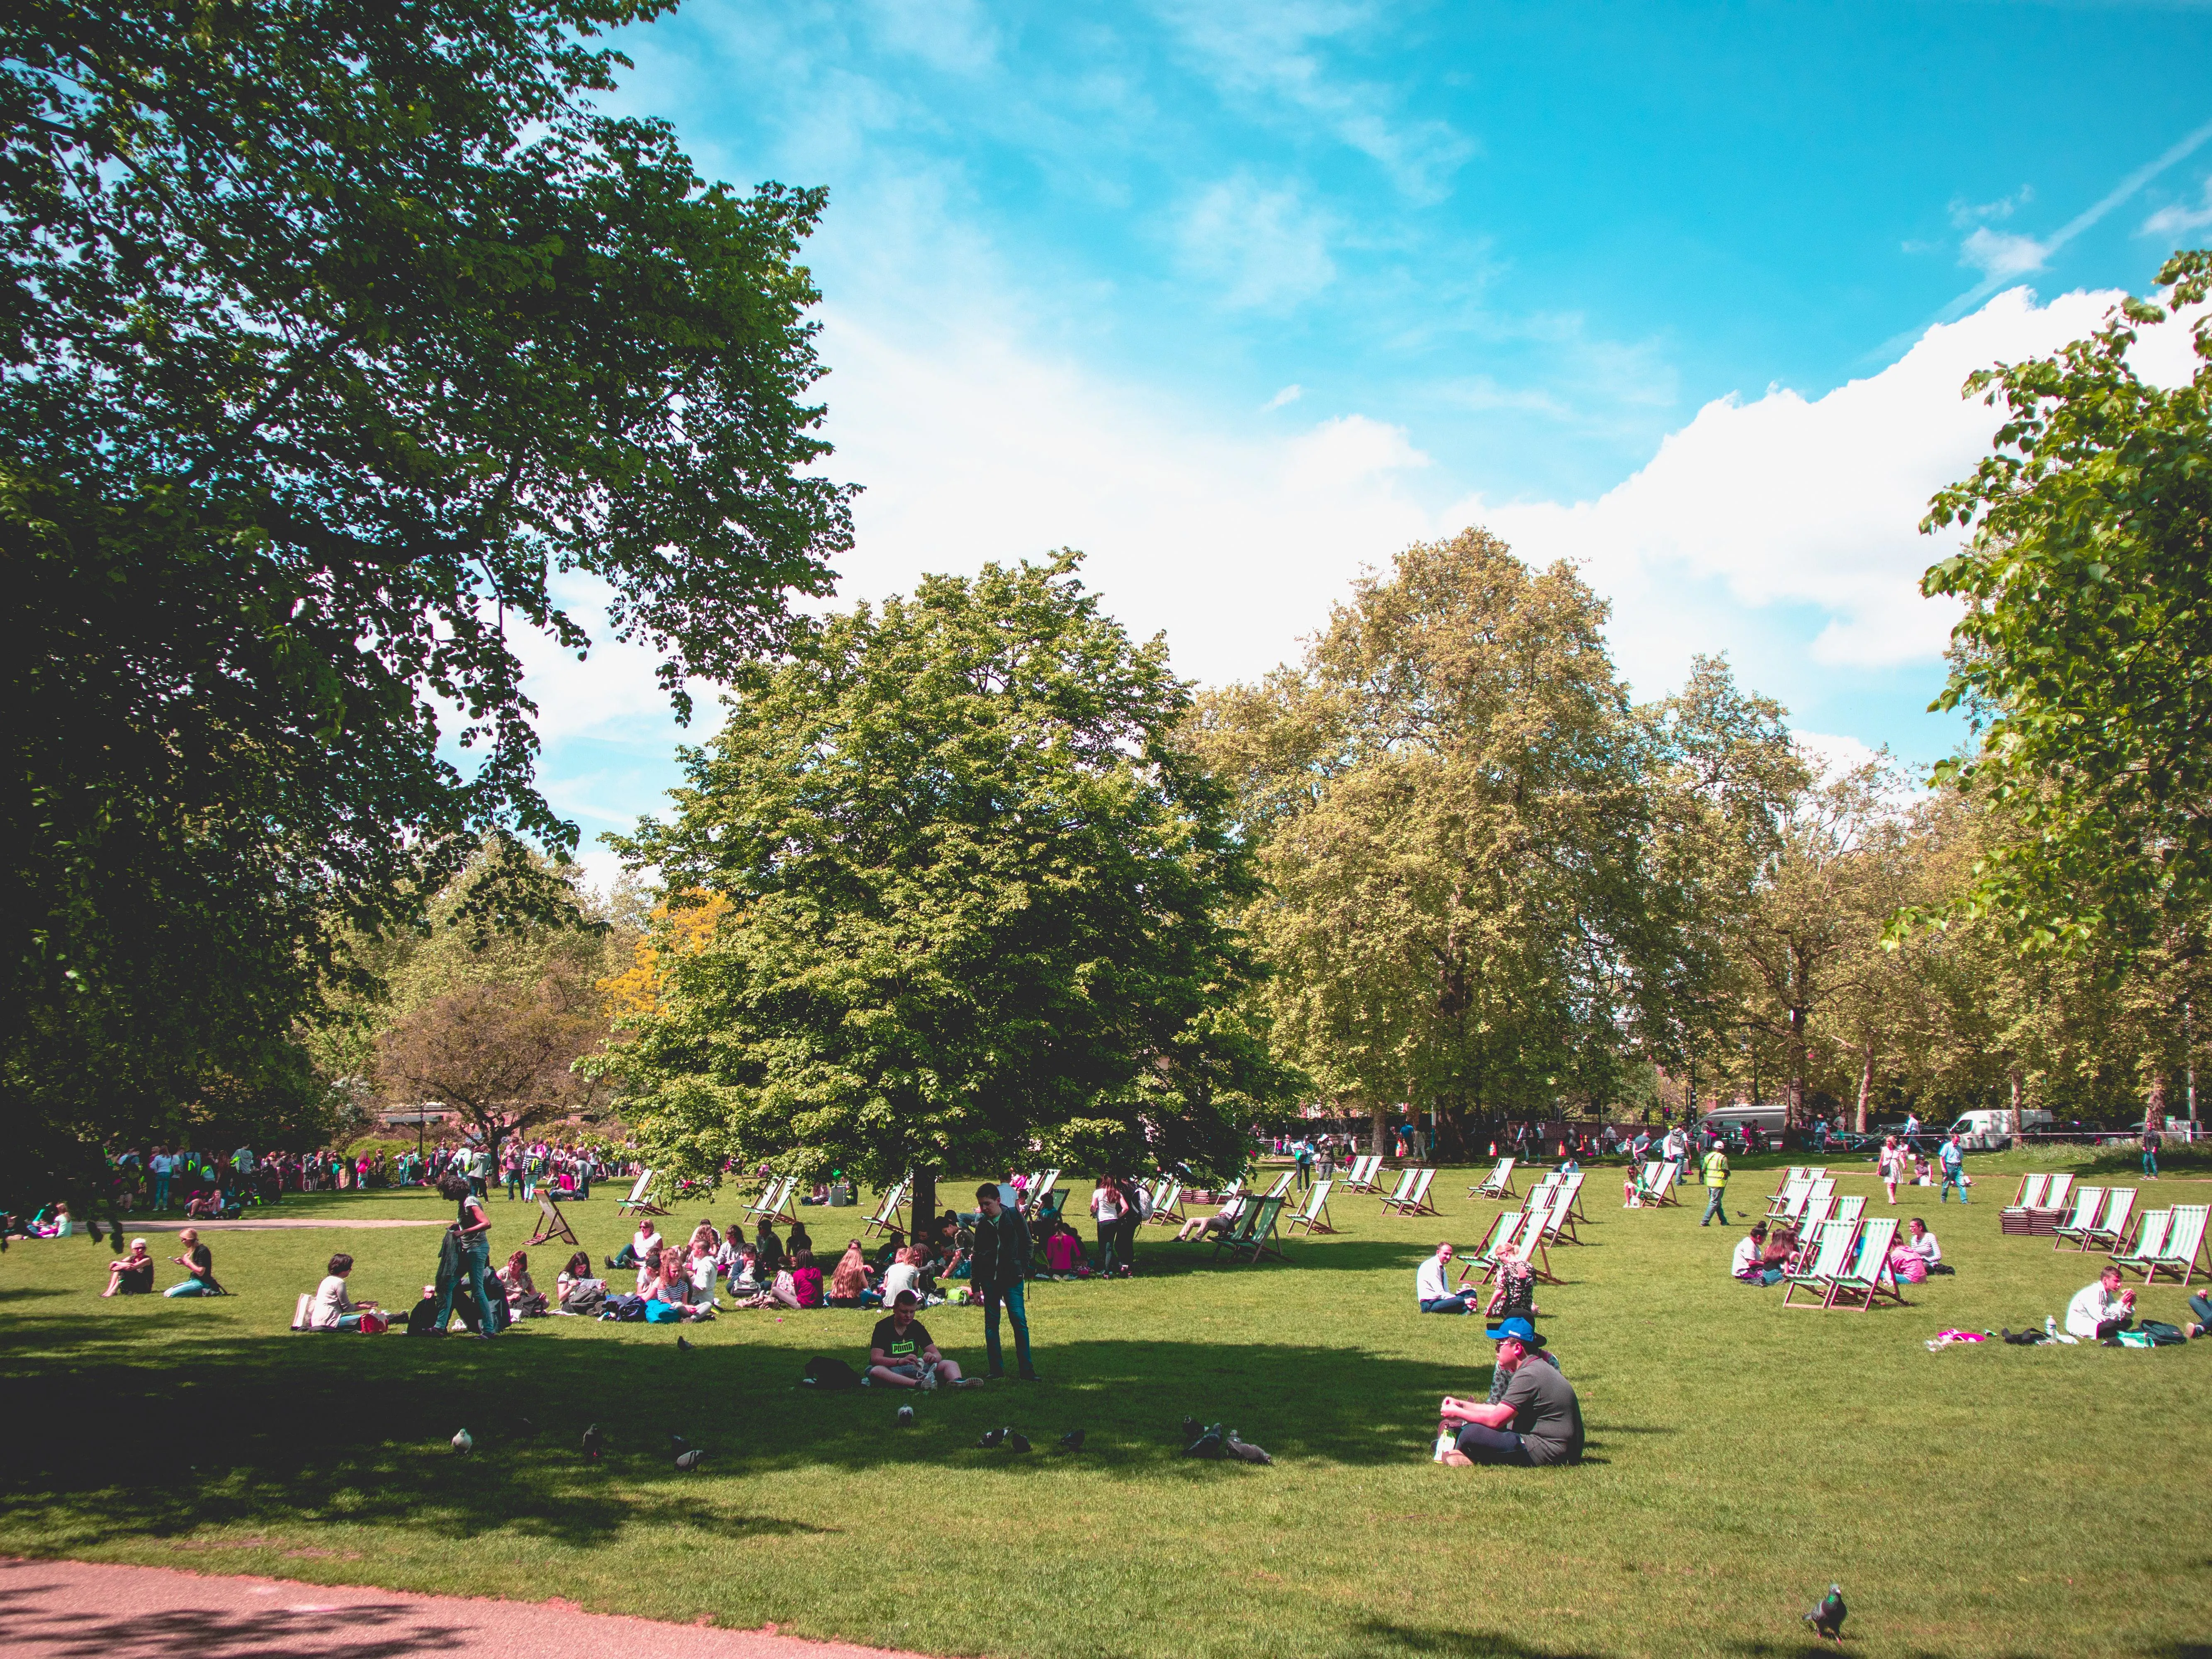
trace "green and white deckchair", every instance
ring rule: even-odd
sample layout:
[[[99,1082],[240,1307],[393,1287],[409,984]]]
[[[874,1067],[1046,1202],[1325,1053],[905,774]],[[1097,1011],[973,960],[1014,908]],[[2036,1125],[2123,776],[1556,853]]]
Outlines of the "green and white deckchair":
[[[1397,1182],[1393,1191],[1382,1199],[1382,1212],[1387,1214],[1398,1203],[1410,1194],[1419,1172],[1419,1168],[1410,1165],[1398,1171]]]
[[[1273,1185],[1262,1198],[1287,1199],[1289,1189],[1296,1176],[1296,1170],[1294,1167],[1280,1173]]]
[[[1513,1183],[1513,1173],[1517,1160],[1509,1157],[1498,1159],[1491,1173],[1480,1182],[1468,1187],[1469,1198],[1489,1198],[1509,1199],[1517,1196]]]
[[[1492,1218],[1488,1228],[1475,1245],[1462,1257],[1462,1283],[1465,1284],[1476,1267],[1486,1269],[1494,1263],[1500,1251],[1513,1243],[1523,1221],[1525,1211],[1516,1209],[1500,1212]]]
[[[1437,1170],[1432,1167],[1422,1167],[1407,1172],[1414,1177],[1409,1188],[1401,1183],[1401,1191],[1384,1201],[1383,1209],[1386,1213],[1395,1209],[1402,1216],[1432,1216],[1439,1213],[1430,1202],[1429,1194]]]
[[[907,1231],[902,1212],[905,1200],[911,1181],[911,1174],[902,1176],[884,1195],[877,1211],[864,1224],[864,1237],[879,1231],[896,1231],[903,1233]]]
[[[2203,1261],[2207,1218],[2212,1206],[2192,1205],[2173,1206],[2166,1237],[2161,1249],[2142,1262],[2146,1282],[2154,1282],[2161,1271],[2170,1273],[2185,1288],[2197,1271],[2208,1269]]]
[[[1232,1264],[1241,1256],[1255,1264],[1265,1255],[1288,1261],[1278,1231],[1279,1219],[1286,1205],[1286,1199],[1268,1195],[1250,1207],[1254,1222],[1243,1241],[1231,1249]]]
[[[1855,1194],[1837,1199],[1828,1218],[1832,1221],[1845,1221],[1856,1227],[1861,1222],[1867,1200],[1866,1196]]]
[[[2075,1189],[2073,1213],[2069,1220],[2054,1228],[2054,1250],[2063,1249],[2069,1242],[2075,1242],[2078,1249],[2086,1251],[2104,1205],[2106,1188],[2085,1186]]]
[[[2162,1259],[2173,1218],[2172,1210],[2161,1209],[2142,1213],[2132,1243],[2117,1248],[2110,1253],[2112,1262],[2122,1268],[2145,1272],[2147,1279],[2150,1265]]]
[[[1355,1156],[1340,1182],[1348,1192],[1373,1193],[1377,1189],[1377,1175],[1382,1158],[1381,1154],[1364,1154]]]
[[[1183,1184],[1180,1180],[1170,1177],[1162,1182],[1154,1200],[1149,1220],[1155,1224],[1179,1226],[1188,1219],[1182,1208],[1182,1200]]]
[[[1807,1166],[1790,1166],[1785,1170],[1773,1196],[1778,1199],[1793,1185],[1809,1182],[1812,1177]],[[1771,1202],[1769,1215],[1778,1213]]]
[[[1808,1177],[1790,1180],[1770,1200],[1766,1218],[1800,1221],[1803,1218],[1813,1184]]]
[[[1032,1221],[1037,1218],[1054,1191],[1062,1171],[1060,1168],[1054,1167],[1040,1172],[1024,1194],[1023,1207],[1024,1215]],[[1053,1206],[1055,1214],[1059,1206]]]
[[[761,1220],[789,1222],[797,1219],[795,1214],[789,1213],[791,1198],[796,1185],[796,1176],[772,1176],[761,1194],[748,1206],[742,1218],[749,1223]]]
[[[1814,1257],[1809,1265],[1796,1272],[1785,1271],[1784,1308],[1825,1309],[1830,1285],[1846,1270],[1850,1248],[1857,1235],[1857,1225],[1832,1220],[1824,1224],[1814,1242]],[[1819,1294],[1819,1301],[1797,1302],[1793,1298],[1798,1288],[1806,1288]]]
[[[665,1215],[669,1212],[653,1200],[650,1190],[654,1171],[649,1169],[641,1170],[629,1195],[618,1202],[617,1213],[653,1216]]]
[[[1291,1216],[1287,1224],[1287,1231],[1295,1232],[1303,1230],[1310,1234],[1337,1232],[1329,1217],[1328,1200],[1334,1182],[1333,1178],[1323,1178],[1316,1181],[1308,1194],[1304,1206]]]
[[[1878,1299],[1887,1299],[1899,1306],[1906,1306],[1889,1259],[1898,1224],[1894,1217],[1883,1217],[1869,1221],[1862,1228],[1856,1257],[1850,1267],[1831,1279],[1824,1305],[1830,1308],[1854,1303],[1861,1311],[1869,1311]]]
[[[2083,1248],[2118,1249],[2128,1237],[2137,1191],[2133,1188],[2113,1188],[2108,1193],[2103,1218],[2089,1230]]]

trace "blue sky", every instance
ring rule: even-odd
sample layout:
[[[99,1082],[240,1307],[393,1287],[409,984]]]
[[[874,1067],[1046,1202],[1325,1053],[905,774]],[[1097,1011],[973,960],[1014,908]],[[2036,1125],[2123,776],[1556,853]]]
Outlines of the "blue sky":
[[[829,185],[830,216],[807,256],[819,283],[835,473],[865,484],[844,597],[903,589],[919,573],[1079,545],[1109,608],[1141,633],[1165,629],[1182,671],[1206,682],[1253,677],[1294,653],[1356,573],[1411,540],[1485,523],[1529,558],[1574,557],[1615,605],[1613,644],[1639,696],[1666,691],[1693,650],[1720,650],[1833,750],[1885,744],[1913,762],[1946,752],[1958,730],[1928,714],[1948,618],[1911,591],[1934,548],[1912,529],[1929,490],[1970,467],[1995,422],[1955,397],[1971,367],[2050,349],[2092,326],[2118,287],[2142,288],[2166,252],[2212,238],[2212,6],[1963,4],[1735,5],[740,3],[699,0],[622,40],[636,64],[615,105],[671,118],[708,177]],[[657,806],[674,735],[634,653],[540,672],[550,792],[590,836]]]

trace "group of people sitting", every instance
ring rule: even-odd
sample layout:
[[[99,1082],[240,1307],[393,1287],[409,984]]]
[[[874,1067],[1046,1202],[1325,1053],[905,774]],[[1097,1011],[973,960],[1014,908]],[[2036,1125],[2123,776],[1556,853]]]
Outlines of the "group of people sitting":
[[[1814,1241],[1802,1237],[1800,1229],[1785,1222],[1771,1228],[1763,1220],[1756,1222],[1734,1249],[1729,1270],[1731,1277],[1751,1285],[1772,1285],[1809,1266],[1817,1250]],[[1955,1271],[1944,1261],[1939,1241],[1921,1217],[1913,1217],[1905,1235],[1897,1239],[1891,1248],[1889,1263],[1893,1274],[1899,1282],[1921,1283],[1932,1274],[1948,1274]],[[1856,1254],[1845,1265],[1846,1270],[1856,1270]]]
[[[1469,1285],[1463,1277],[1457,1287],[1450,1281],[1449,1270],[1456,1251],[1451,1242],[1443,1241],[1416,1272],[1416,1304],[1422,1313],[1473,1315],[1480,1311],[1492,1321],[1518,1318],[1532,1321],[1541,1313],[1534,1300],[1535,1273],[1528,1260],[1510,1249],[1499,1255],[1494,1273],[1495,1284],[1486,1299],[1479,1285]]]

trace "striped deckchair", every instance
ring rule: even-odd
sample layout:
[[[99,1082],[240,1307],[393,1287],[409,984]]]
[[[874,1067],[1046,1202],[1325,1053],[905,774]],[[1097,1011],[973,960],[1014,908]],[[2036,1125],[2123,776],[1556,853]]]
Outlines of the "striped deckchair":
[[[1297,1170],[1293,1167],[1280,1173],[1269,1190],[1262,1195],[1263,1199],[1270,1198],[1286,1199],[1291,1186],[1296,1176]]]
[[[877,1211],[864,1224],[864,1237],[879,1231],[904,1232],[906,1229],[902,1214],[905,1199],[911,1182],[911,1173],[902,1177],[884,1195]]]
[[[618,1202],[617,1212],[651,1216],[666,1215],[669,1212],[653,1200],[649,1193],[654,1171],[646,1168],[639,1174],[629,1195]]]
[[[1408,1166],[1398,1171],[1398,1180],[1393,1191],[1382,1198],[1382,1212],[1387,1214],[1393,1206],[1409,1194],[1419,1171],[1413,1166]]]
[[[1683,1166],[1680,1162],[1670,1160],[1660,1164],[1658,1178],[1644,1200],[1645,1207],[1679,1206],[1680,1200],[1675,1190]]]
[[[2073,1213],[2068,1221],[2053,1229],[2055,1250],[2063,1249],[2069,1242],[2074,1242],[2079,1250],[2087,1250],[2090,1237],[2100,1214],[2106,1195],[2105,1188],[2084,1186],[2075,1191]]]
[[[1856,1261],[1844,1271],[1831,1279],[1824,1305],[1829,1308],[1854,1303],[1862,1312],[1869,1310],[1877,1300],[1887,1299],[1899,1306],[1907,1306],[1889,1259],[1898,1223],[1893,1217],[1881,1217],[1866,1223],[1861,1232]]]
[[[1502,1231],[1490,1243],[1481,1266],[1480,1281],[1487,1282],[1496,1276],[1500,1261],[1508,1255],[1527,1261],[1540,1281],[1554,1285],[1559,1282],[1550,1268],[1545,1239],[1549,1219],[1548,1212],[1532,1210],[1522,1214],[1517,1236],[1508,1236]]]
[[[1040,1172],[1031,1182],[1024,1194],[1023,1209],[1026,1217],[1033,1220],[1042,1213],[1054,1193],[1062,1172],[1060,1168],[1055,1167]]]
[[[2208,1214],[2212,1214],[2212,1206],[2174,1206],[2165,1242],[2158,1251],[2147,1255],[2141,1262],[2147,1283],[2154,1281],[2161,1270],[2171,1274],[2185,1288],[2197,1271],[2209,1270],[2203,1260]]]
[[[2000,1212],[2001,1231],[2005,1234],[2026,1234],[2033,1232],[2035,1212],[2045,1206],[2052,1176],[2046,1173],[2023,1175],[2013,1202]]]
[[[791,1199],[796,1186],[796,1176],[773,1176],[763,1192],[745,1210],[742,1218],[747,1222],[767,1221],[793,1222],[798,1218],[791,1211]]]
[[[2113,1188],[2108,1193],[2103,1218],[2088,1232],[2083,1248],[2118,1248],[2127,1237],[2137,1191],[2133,1188]]]
[[[2148,1273],[2150,1264],[2162,1259],[2173,1217],[2172,1210],[2160,1209],[2141,1213],[2133,1243],[2115,1248],[2110,1254],[2112,1262],[2124,1270],[2131,1268]]]
[[[1802,1236],[1814,1232],[1821,1225],[1832,1218],[1836,1202],[1832,1196],[1825,1196],[1814,1200],[1808,1194],[1802,1215],[1791,1224],[1797,1225]]]
[[[1183,1182],[1170,1176],[1161,1182],[1153,1201],[1149,1219],[1152,1224],[1179,1225],[1188,1219],[1182,1208],[1182,1200]]]
[[[1382,1158],[1381,1154],[1363,1154],[1354,1158],[1341,1182],[1347,1192],[1374,1193],[1377,1187],[1377,1176]]]
[[[1861,1221],[1867,1201],[1866,1196],[1854,1194],[1836,1199],[1829,1218],[1830,1221],[1844,1220],[1856,1227]]]
[[[1774,1194],[1778,1199],[1793,1185],[1809,1182],[1811,1176],[1807,1166],[1789,1166],[1784,1172]],[[1770,1215],[1777,1212],[1770,1206]]]
[[[1798,1221],[1803,1218],[1813,1184],[1808,1178],[1790,1180],[1770,1200],[1767,1218]]]
[[[1517,1160],[1509,1157],[1498,1159],[1491,1173],[1479,1182],[1470,1185],[1468,1194],[1471,1198],[1491,1198],[1509,1199],[1517,1196],[1513,1185],[1513,1172]]]
[[[1462,1263],[1461,1282],[1465,1283],[1476,1267],[1489,1268],[1501,1251],[1514,1242],[1526,1213],[1523,1210],[1516,1209],[1500,1212],[1492,1218],[1483,1236],[1471,1249],[1460,1258]]]
[[[1785,1271],[1784,1308],[1826,1309],[1830,1285],[1847,1269],[1850,1249],[1858,1233],[1856,1224],[1832,1221],[1824,1224],[1817,1237],[1814,1261],[1796,1272]],[[1820,1300],[1800,1302],[1792,1299],[1800,1287],[1817,1292]]]
[[[1386,1213],[1394,1209],[1402,1216],[1432,1216],[1439,1213],[1430,1202],[1429,1194],[1437,1170],[1434,1167],[1423,1167],[1409,1172],[1415,1177],[1409,1188],[1401,1187],[1401,1191],[1384,1201],[1383,1209]]]
[[[1308,1194],[1305,1206],[1289,1218],[1287,1231],[1295,1232],[1302,1230],[1309,1233],[1334,1233],[1339,1231],[1331,1223],[1328,1208],[1328,1200],[1334,1182],[1333,1178],[1324,1178],[1316,1181]]]

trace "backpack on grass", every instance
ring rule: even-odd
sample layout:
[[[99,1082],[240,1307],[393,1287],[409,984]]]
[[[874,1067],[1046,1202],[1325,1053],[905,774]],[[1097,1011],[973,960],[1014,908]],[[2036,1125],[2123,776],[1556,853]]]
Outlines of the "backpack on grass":
[[[860,1375],[848,1364],[834,1357],[816,1356],[806,1361],[800,1384],[824,1393],[858,1389],[861,1385]]]

